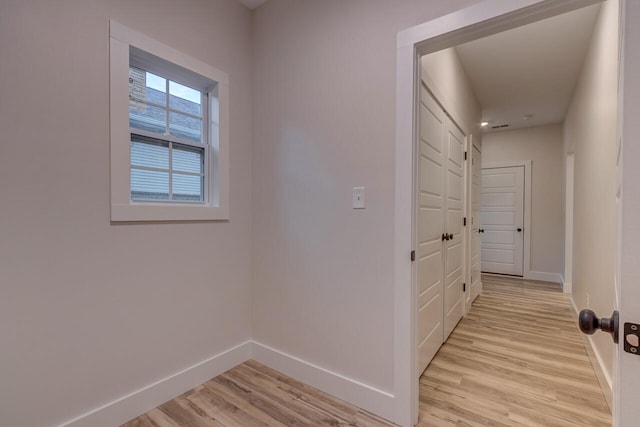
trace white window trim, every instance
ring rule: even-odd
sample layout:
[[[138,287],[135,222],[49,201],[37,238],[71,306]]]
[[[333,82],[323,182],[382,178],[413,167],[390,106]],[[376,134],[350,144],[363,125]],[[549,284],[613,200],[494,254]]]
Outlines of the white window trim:
[[[229,220],[229,110],[228,106],[229,94],[229,78],[227,74],[203,62],[191,57],[116,22],[110,20],[110,174],[111,196],[111,221],[158,221]],[[219,110],[218,121],[212,120],[209,125],[208,172],[208,187],[207,202],[196,204],[165,202],[132,202],[130,194],[130,141],[128,85],[130,45],[217,82],[208,103],[217,102]]]

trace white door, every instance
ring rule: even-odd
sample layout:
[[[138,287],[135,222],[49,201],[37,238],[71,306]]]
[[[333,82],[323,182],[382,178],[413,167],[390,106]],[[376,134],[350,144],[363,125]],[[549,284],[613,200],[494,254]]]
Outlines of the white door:
[[[639,425],[640,413],[640,355],[624,352],[625,337],[625,323],[640,323],[640,228],[638,224],[640,220],[640,170],[637,166],[637,160],[640,156],[640,143],[637,138],[640,133],[640,122],[637,115],[640,110],[640,82],[637,78],[640,73],[640,28],[637,24],[640,20],[640,2],[633,0],[627,0],[622,2],[622,77],[618,96],[621,101],[621,125],[619,142],[618,171],[619,175],[618,188],[618,206],[619,212],[617,266],[615,282],[616,296],[616,307],[620,312],[620,329],[619,342],[614,358],[614,427],[623,427]]]
[[[462,316],[463,302],[463,241],[464,137],[429,93],[423,83],[421,90],[418,177],[417,259],[418,307],[418,374],[422,373]]]
[[[481,182],[481,263],[483,272],[523,276],[524,220],[524,166],[515,167],[483,168]]]
[[[481,258],[480,229],[480,202],[481,180],[481,151],[473,144],[471,160],[472,162],[472,183],[471,206],[471,218],[470,222],[471,228],[471,281],[470,290],[471,302],[481,293]]]
[[[418,306],[417,316],[418,330],[418,375],[420,375],[434,356],[444,340],[443,317],[443,254],[444,242],[442,238],[444,225],[446,148],[445,143],[446,127],[445,123],[446,117],[441,109],[428,93],[424,85],[421,87],[418,181],[418,207],[417,236]]]
[[[463,269],[464,255],[463,213],[464,181],[464,163],[465,141],[464,136],[449,118],[446,122],[446,132],[445,137],[447,149],[446,188],[445,228],[444,232],[449,234],[449,240],[445,240],[446,252],[445,257],[445,296],[444,300],[445,306],[444,335],[446,339],[462,317],[463,311],[463,291],[464,273]]]

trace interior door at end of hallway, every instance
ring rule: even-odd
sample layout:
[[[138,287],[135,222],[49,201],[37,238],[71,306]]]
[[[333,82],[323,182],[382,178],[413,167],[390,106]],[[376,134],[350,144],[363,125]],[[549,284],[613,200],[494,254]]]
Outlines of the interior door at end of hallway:
[[[523,276],[524,222],[524,166],[515,166],[511,167],[482,168],[481,193],[481,245],[481,263],[483,272]]]

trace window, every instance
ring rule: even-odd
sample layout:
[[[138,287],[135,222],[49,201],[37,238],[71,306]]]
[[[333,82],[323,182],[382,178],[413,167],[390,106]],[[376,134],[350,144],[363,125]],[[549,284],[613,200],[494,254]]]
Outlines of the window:
[[[111,21],[110,57],[111,151],[111,221],[219,220],[228,218],[227,114],[228,76],[212,67]]]
[[[206,202],[206,170],[205,166],[208,149],[207,139],[208,125],[207,92],[197,90],[136,67],[129,66],[129,121],[131,130],[130,153],[130,177],[131,201],[158,200],[192,202]]]

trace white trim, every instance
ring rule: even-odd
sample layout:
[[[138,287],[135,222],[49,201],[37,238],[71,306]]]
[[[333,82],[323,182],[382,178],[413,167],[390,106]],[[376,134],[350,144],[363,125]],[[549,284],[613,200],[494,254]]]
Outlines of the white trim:
[[[325,368],[313,364],[297,357],[258,342],[253,341],[253,359],[271,368],[313,387],[337,397],[366,410],[388,419],[392,419],[394,414],[394,395],[392,394]]]
[[[122,221],[229,220],[229,76],[220,70],[126,27],[114,21],[110,21],[110,163],[111,221]],[[130,195],[130,156],[129,143],[130,133],[128,113],[128,77],[131,46],[195,73],[217,83],[209,93],[209,102],[214,103],[213,98],[217,97],[219,117],[216,119],[212,114],[208,134],[209,147],[205,151],[208,177],[206,203],[195,204],[132,202]]]
[[[574,209],[574,152],[566,153],[565,160],[565,247],[565,257],[564,278],[566,281],[563,287],[563,293],[572,293],[573,259]]]
[[[61,424],[56,427],[86,427],[114,425],[120,425],[160,405],[248,360],[252,359],[293,378],[387,419],[392,419],[394,415],[395,395],[341,374],[319,366],[256,341],[249,340],[128,394],[124,395]]]
[[[509,167],[524,167],[524,208],[523,212],[524,216],[524,220],[523,259],[523,278],[534,280],[545,280],[543,279],[537,279],[532,276],[532,272],[530,268],[531,236],[531,215],[532,197],[531,193],[532,177],[532,160],[525,160],[523,161],[514,161],[483,163],[482,169]]]
[[[486,0],[472,6],[399,32],[397,40],[395,177],[394,246],[394,371],[395,409],[393,421],[404,427],[412,426],[418,422],[418,378],[415,362],[416,344],[415,263],[411,263],[409,255],[413,245],[413,232],[415,225],[413,219],[413,153],[415,145],[415,134],[417,92],[420,87],[419,56],[523,25],[596,3],[601,0]]]
[[[611,411],[613,407],[613,384],[611,376],[606,369],[603,361],[593,342],[592,336],[580,333],[585,347],[585,350],[589,358],[595,374],[606,401]],[[572,295],[570,299],[576,321],[577,322],[579,311]]]
[[[240,344],[139,389],[105,404],[77,417],[62,423],[57,427],[71,427],[114,426],[120,425],[205,382],[250,359],[251,355],[251,340]]]
[[[565,279],[564,280],[562,283],[563,285],[563,293],[571,295],[572,293],[572,282]]]
[[[472,177],[473,173],[472,160],[473,153],[472,134],[465,134],[464,156],[463,169],[464,180],[463,199],[463,216],[465,222],[463,226],[463,283],[465,283],[463,295],[463,308],[462,313],[465,318],[471,309],[471,290],[472,286],[471,277],[471,254],[472,250],[471,246],[472,242],[471,236],[472,226],[471,222],[472,214]]]
[[[558,273],[554,273],[537,271],[529,271],[528,277],[524,277],[525,279],[555,283],[564,285],[564,280],[562,275]],[[565,292],[564,289],[563,287],[563,292]]]
[[[110,22],[110,37],[119,40],[124,43],[140,49],[162,59],[181,66],[189,70],[213,80],[223,85],[229,85],[229,78],[227,74],[219,69],[168,46],[143,34],[129,28],[112,20]]]

